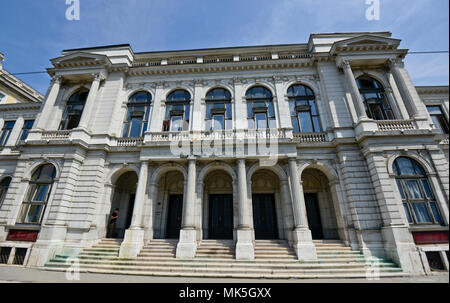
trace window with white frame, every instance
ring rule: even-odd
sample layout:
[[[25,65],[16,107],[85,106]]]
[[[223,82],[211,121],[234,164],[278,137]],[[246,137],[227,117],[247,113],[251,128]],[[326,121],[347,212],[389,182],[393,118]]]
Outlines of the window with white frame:
[[[223,88],[215,88],[208,92],[206,96],[206,130],[209,131],[228,130],[232,129],[232,118],[231,97],[231,93],[227,90]]]
[[[425,171],[420,164],[416,161],[407,157],[398,157],[393,164],[393,170],[395,174],[396,181],[402,200],[408,221],[411,224],[443,224],[443,222],[439,208],[433,191]]]
[[[19,217],[19,223],[28,224],[41,224],[45,209],[48,202],[49,198],[56,174],[56,168],[51,164],[46,164],[39,167],[32,176],[29,182],[28,190],[24,199]]]
[[[148,92],[143,91],[135,93],[134,95],[130,97],[127,105],[128,109],[126,118],[124,122],[123,130],[122,134],[124,138],[130,138],[143,137],[148,127],[150,116],[151,105],[152,99],[152,95]]]

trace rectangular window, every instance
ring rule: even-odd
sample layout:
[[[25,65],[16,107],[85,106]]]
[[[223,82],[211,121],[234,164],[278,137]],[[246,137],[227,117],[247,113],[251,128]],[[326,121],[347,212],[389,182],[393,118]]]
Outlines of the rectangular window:
[[[223,115],[214,115],[213,118],[213,127],[212,125],[213,130],[224,130],[224,126],[225,120]]]
[[[19,141],[23,141],[26,140],[27,137],[29,132],[32,128],[34,123],[34,120],[26,120],[22,129],[22,132]]]
[[[260,114],[255,114],[255,117],[257,129],[267,129],[268,127],[267,119],[267,115],[264,113],[258,113]]]
[[[447,120],[440,106],[427,106],[427,109],[434,124],[436,128],[440,129],[442,133],[447,134],[449,134],[449,125]]]
[[[6,145],[10,135],[12,131],[15,124],[15,121],[6,121],[4,125],[2,131],[2,132],[0,135],[0,146],[4,146]]]
[[[15,253],[14,259],[13,262],[14,265],[23,265],[24,263],[27,252],[27,248],[16,248]]]
[[[171,121],[170,126],[171,124],[170,131],[175,132],[184,130],[183,129],[183,120],[182,116],[173,116],[172,118],[171,116]]]

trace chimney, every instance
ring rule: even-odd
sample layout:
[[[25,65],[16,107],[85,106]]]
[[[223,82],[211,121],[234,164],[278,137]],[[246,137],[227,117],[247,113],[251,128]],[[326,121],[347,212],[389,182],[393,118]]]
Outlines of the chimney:
[[[0,70],[4,69],[3,68],[4,56],[4,54],[0,52]]]

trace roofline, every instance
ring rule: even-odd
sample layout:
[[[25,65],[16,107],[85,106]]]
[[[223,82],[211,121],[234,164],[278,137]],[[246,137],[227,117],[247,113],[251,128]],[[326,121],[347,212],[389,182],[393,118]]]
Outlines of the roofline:
[[[380,32],[338,32],[320,33],[311,33],[310,35],[311,37],[324,36],[347,35],[370,35],[368,34],[375,35],[386,34],[390,36],[392,36],[392,32],[388,31],[382,31]]]
[[[112,45],[105,45],[93,47],[78,48],[70,49],[63,50],[62,52],[68,52],[79,51],[88,50],[101,49],[110,48],[125,47],[129,47],[131,50],[132,48],[130,44],[114,44]]]

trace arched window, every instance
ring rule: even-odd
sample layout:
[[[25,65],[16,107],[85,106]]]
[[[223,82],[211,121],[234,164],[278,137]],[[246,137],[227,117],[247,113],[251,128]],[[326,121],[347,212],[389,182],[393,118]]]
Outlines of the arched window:
[[[317,107],[315,99],[315,95],[311,89],[303,85],[294,85],[288,88],[288,93],[289,103],[291,119],[294,131],[295,132],[321,132],[322,130],[320,123],[319,117],[319,113]]]
[[[1,207],[4,201],[11,181],[11,178],[9,177],[5,177],[7,178],[3,178],[3,179],[0,183],[0,207]]]
[[[150,116],[150,112],[152,99],[152,95],[149,93],[144,91],[142,92],[138,92],[131,96],[128,101],[128,109],[126,118],[124,123],[123,132],[123,138],[134,137],[143,137],[148,127]]]
[[[251,88],[247,91],[246,95],[248,118],[248,129],[259,129],[276,128],[276,121],[274,108],[273,103],[273,97],[271,92],[267,88],[260,86],[255,87]]]
[[[216,88],[209,91],[206,96],[206,131],[232,129],[232,120],[231,97],[231,93],[227,90],[223,88]]]
[[[372,78],[366,76],[362,76],[356,80],[359,89],[366,111],[368,117],[375,120],[391,120],[395,119],[392,109],[387,98],[385,94],[384,88],[380,82]]]
[[[174,91],[167,96],[166,105],[166,112],[165,119],[163,125],[163,131],[185,131],[189,130],[190,110],[191,95],[188,91],[181,89]]]
[[[80,90],[72,95],[69,99],[67,103],[66,107],[60,126],[60,130],[71,130],[78,127],[84,108],[89,92],[90,91],[84,90]]]
[[[408,220],[410,224],[443,224],[442,220],[434,194],[424,169],[416,161],[406,157],[398,157],[393,165],[393,169],[396,176],[396,181],[403,203]]]
[[[46,164],[39,167],[32,176],[29,182],[29,186],[24,200],[19,218],[20,223],[29,224],[40,224],[49,198],[56,174],[56,168],[51,164]]]

